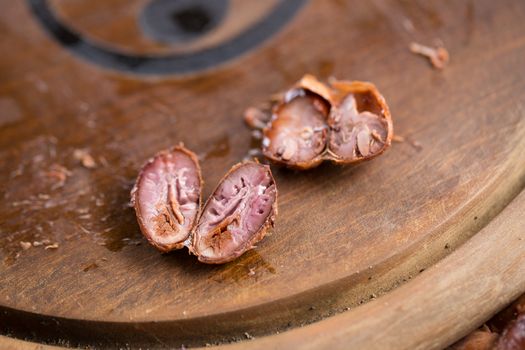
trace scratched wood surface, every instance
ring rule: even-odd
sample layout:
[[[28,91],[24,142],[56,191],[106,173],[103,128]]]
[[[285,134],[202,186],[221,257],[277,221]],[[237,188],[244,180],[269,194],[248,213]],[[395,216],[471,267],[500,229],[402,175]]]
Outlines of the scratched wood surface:
[[[487,321],[495,312],[519,297],[521,291],[525,290],[525,239],[525,192],[521,194],[499,215],[477,234],[451,254],[400,288],[363,306],[313,324],[276,335],[260,338],[248,343],[226,345],[221,349],[243,349],[246,344],[252,349],[368,349],[372,350],[395,349],[420,350],[442,349]],[[483,349],[475,346],[469,349]]]
[[[284,29],[247,54],[204,72],[181,76],[143,77],[102,68],[75,56],[50,37],[35,20],[26,3],[4,1],[0,18],[0,79],[0,321],[2,334],[42,341],[108,347],[129,343],[139,346],[200,345],[280,332],[341,312],[388,292],[448,255],[482,228],[525,186],[525,4],[521,1],[347,1],[309,1]],[[238,260],[223,266],[205,266],[182,250],[163,256],[143,240],[128,202],[129,191],[141,165],[154,153],[181,141],[201,156],[206,197],[230,166],[244,158],[254,143],[241,118],[244,109],[287,87],[307,72],[326,78],[369,80],[376,84],[390,105],[396,133],[406,138],[374,161],[348,168],[325,165],[303,174],[273,167],[279,190],[280,212],[274,233]],[[145,38],[124,40],[132,20],[106,29],[122,33],[100,36],[101,24],[93,19],[101,3],[77,0],[78,7],[64,1],[50,1],[51,7],[91,36],[143,52],[154,47],[145,45]],[[451,52],[451,63],[442,73],[432,69],[427,61],[408,52],[409,42],[431,43],[438,37]],[[80,149],[94,157],[95,167],[84,167],[77,158]],[[46,242],[24,250],[24,242]]]

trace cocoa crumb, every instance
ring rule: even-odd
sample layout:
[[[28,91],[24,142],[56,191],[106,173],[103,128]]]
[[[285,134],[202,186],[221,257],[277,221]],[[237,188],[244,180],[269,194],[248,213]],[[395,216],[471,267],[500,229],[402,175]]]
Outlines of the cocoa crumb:
[[[414,42],[412,42],[409,47],[410,51],[413,53],[421,55],[425,57],[429,58],[430,61],[433,67],[437,69],[442,69],[446,66],[449,61],[449,54],[447,50],[441,45],[434,48],[427,46]]]
[[[72,175],[72,172],[60,164],[55,163],[50,166],[49,170],[45,173],[46,176],[53,179],[57,181],[55,185],[52,186],[52,189],[63,187],[67,178],[68,177]]]
[[[86,149],[75,149],[73,153],[73,157],[77,160],[81,162],[81,163],[85,168],[92,169],[96,167],[96,163],[94,159]]]
[[[29,242],[22,241],[21,240],[20,245],[24,251],[25,250],[26,250],[32,247],[32,244]]]
[[[11,206],[16,207],[23,206],[32,204],[33,203],[29,200],[21,200],[23,201],[18,201],[12,202]]]
[[[45,239],[41,241],[34,241],[32,245],[35,247],[46,245],[48,245],[52,242],[49,241],[51,240]]]
[[[78,225],[78,226],[84,233],[91,234],[92,232],[86,228],[81,225]]]
[[[92,263],[88,265],[83,268],[83,271],[86,272],[87,272],[100,266],[97,265],[99,264],[94,263]]]
[[[393,143],[394,142],[401,143],[405,142],[405,138],[402,136],[398,135],[394,135],[392,138]]]

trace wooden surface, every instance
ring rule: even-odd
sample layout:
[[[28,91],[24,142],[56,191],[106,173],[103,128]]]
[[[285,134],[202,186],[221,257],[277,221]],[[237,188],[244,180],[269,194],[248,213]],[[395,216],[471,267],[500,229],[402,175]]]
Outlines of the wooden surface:
[[[492,219],[525,186],[525,21],[525,4],[520,1],[347,1],[309,1],[282,31],[251,52],[214,69],[192,75],[145,77],[105,69],[73,55],[46,34],[24,2],[5,2],[0,17],[0,49],[11,54],[0,57],[0,250],[0,319],[3,333],[43,341],[67,340],[72,344],[90,344],[102,348],[130,342],[136,346],[201,345],[265,335],[296,327],[364,303],[393,289],[431,266],[461,245]],[[320,76],[373,81],[391,106],[395,132],[408,139],[369,163],[347,168],[324,165],[312,171],[300,173],[273,168],[280,195],[280,212],[273,235],[261,242],[256,250],[225,266],[204,266],[182,251],[162,256],[142,239],[129,202],[129,191],[142,163],[157,151],[181,141],[201,156],[206,198],[227,169],[245,157],[253,143],[241,117],[244,109],[291,85],[306,72]],[[407,45],[413,40],[429,44],[438,36],[451,52],[451,63],[442,73],[431,69],[427,61],[410,53]],[[94,157],[97,167],[88,170],[73,155],[77,149],[85,149]],[[47,240],[58,243],[58,249],[21,248],[20,242]],[[451,270],[449,282],[468,283],[462,273]],[[82,30],[96,34],[97,21],[82,21]],[[59,165],[69,169],[62,187],[56,173]],[[121,42],[118,35],[108,37],[115,45],[141,43],[143,39]],[[523,289],[523,274],[516,281],[509,289]],[[468,319],[456,335],[474,325]],[[486,294],[499,306],[496,295]],[[374,303],[357,310],[379,307]]]
[[[521,295],[518,290],[525,291],[525,215],[525,192],[522,192],[499,216],[460,248],[405,285],[380,298],[355,309],[308,326],[249,342],[250,349],[288,349],[292,348],[309,349],[440,349],[452,343],[486,321],[496,312]],[[247,344],[234,344],[222,347],[226,349],[242,349]]]
[[[287,349],[291,348],[312,349],[322,348],[337,349],[383,349],[387,348],[406,349],[440,349],[469,332],[475,326],[487,321],[488,317],[515,298],[517,290],[525,290],[525,281],[519,278],[525,274],[525,215],[525,190],[487,226],[461,247],[408,283],[388,294],[365,305],[305,327],[251,341],[220,347],[226,349],[248,348],[253,349]],[[32,349],[53,350],[51,348],[0,336],[0,347],[7,349],[27,350]]]
[[[5,336],[0,336],[0,345],[3,350],[53,350],[64,349],[64,347],[47,345],[39,344],[12,338]]]

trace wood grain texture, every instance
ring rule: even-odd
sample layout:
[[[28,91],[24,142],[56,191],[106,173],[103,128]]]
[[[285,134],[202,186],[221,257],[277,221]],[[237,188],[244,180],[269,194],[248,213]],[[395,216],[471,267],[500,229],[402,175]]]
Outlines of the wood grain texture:
[[[31,334],[39,341],[69,340],[74,344],[91,344],[102,347],[133,342],[138,346],[177,344],[196,345],[242,338],[245,332],[257,336],[296,327],[353,307],[385,293],[439,261],[477,232],[521,190],[525,183],[525,24],[525,4],[521,1],[348,1],[311,1],[285,30],[251,53],[214,70],[193,76],[144,78],[108,71],[75,57],[48,37],[23,2],[1,2],[4,10],[0,16],[0,49],[11,54],[0,57],[0,259],[0,321],[10,323],[1,330],[22,338]],[[289,86],[307,72],[323,77],[374,81],[391,107],[395,132],[407,138],[374,161],[354,167],[342,168],[328,165],[302,173],[273,168],[280,195],[280,212],[273,235],[261,242],[256,250],[225,266],[203,266],[183,251],[161,256],[142,239],[129,203],[129,191],[141,165],[159,150],[182,141],[201,156],[206,197],[230,166],[244,158],[252,145],[250,133],[242,123],[242,110]],[[412,39],[429,44],[436,37],[443,39],[453,58],[443,73],[431,69],[427,61],[410,53],[407,46]],[[87,149],[98,165],[93,169],[84,168],[74,156],[75,149]],[[58,243],[58,249],[21,248],[20,243],[45,240]],[[55,174],[60,164],[69,170],[62,187]],[[416,31],[405,30],[405,20],[410,20]]]
[[[525,288],[525,215],[525,192],[522,192],[498,217],[461,247],[407,284],[374,301],[350,311],[302,328],[240,344],[234,344],[220,347],[224,349],[288,349],[292,348],[313,349],[442,349],[490,318],[494,313],[518,297]]]
[[[305,327],[251,341],[221,346],[220,349],[287,349],[291,348],[310,349],[326,348],[334,349],[441,349],[450,344],[483,322],[525,290],[525,281],[521,278],[525,273],[525,204],[525,192],[522,192],[511,204],[486,227],[451,254],[405,285],[378,299],[352,310]],[[35,344],[0,337],[0,345],[8,348],[24,350],[36,348]]]
[[[4,350],[53,350],[64,349],[64,347],[46,345],[34,343],[17,339],[13,339],[5,336],[0,336],[0,347]]]

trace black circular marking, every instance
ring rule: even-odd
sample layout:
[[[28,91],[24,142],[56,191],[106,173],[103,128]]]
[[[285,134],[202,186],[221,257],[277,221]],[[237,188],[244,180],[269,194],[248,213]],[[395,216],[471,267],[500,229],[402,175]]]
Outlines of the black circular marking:
[[[221,22],[228,10],[229,0],[179,0],[175,1],[171,0],[153,0],[147,4],[139,17],[139,22],[145,34],[154,40],[167,43],[186,42],[197,38],[205,34],[217,26]]]
[[[281,0],[266,17],[232,39],[215,47],[188,54],[178,54],[161,56],[147,55],[134,55],[122,52],[110,47],[106,47],[91,41],[59,21],[51,9],[47,0],[27,0],[33,13],[50,35],[75,54],[80,57],[104,67],[121,71],[147,75],[179,74],[192,73],[211,68],[238,56],[257,46],[272,35],[276,33],[297,13],[307,0]]]

